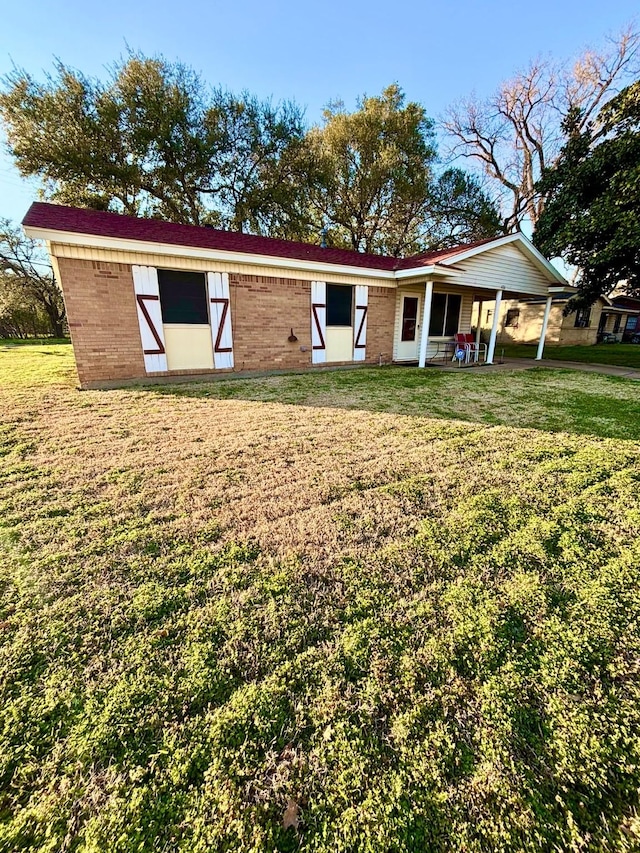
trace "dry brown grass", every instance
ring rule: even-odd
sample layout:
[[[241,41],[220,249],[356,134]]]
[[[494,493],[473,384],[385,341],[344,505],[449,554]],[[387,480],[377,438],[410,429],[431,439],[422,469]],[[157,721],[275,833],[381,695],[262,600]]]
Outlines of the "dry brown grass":
[[[0,403],[0,417],[5,424],[14,424],[34,451],[29,461],[56,481],[53,503],[108,507],[112,519],[143,515],[164,528],[163,533],[186,540],[206,534],[220,544],[252,538],[276,557],[293,552],[317,561],[323,554],[330,562],[337,553],[358,555],[413,534],[423,516],[436,517],[460,499],[489,485],[509,492],[514,486],[513,467],[519,466],[518,488],[522,488],[523,446],[547,445],[548,439],[534,431],[517,431],[505,427],[350,409],[351,404],[364,403],[361,390],[352,400],[347,389],[342,399],[332,386],[316,395],[325,405],[310,406],[193,396],[188,386],[174,394],[140,390],[77,392],[64,373],[56,384],[7,382]],[[259,387],[269,397],[287,393],[287,377],[274,377],[250,384],[248,396]],[[459,407],[466,412],[491,404],[483,388],[470,387]],[[556,394],[567,390],[563,374],[549,376],[549,388]],[[517,420],[525,401],[516,397],[507,406]],[[584,441],[563,437],[563,444],[577,449]],[[624,400],[636,387],[619,388]],[[317,376],[321,390],[328,377]],[[206,392],[216,395],[216,384]],[[58,545],[65,548],[65,533]]]
[[[189,539],[214,524],[221,528],[221,541],[254,538],[277,556],[289,551],[334,554],[338,550],[378,546],[381,536],[394,539],[415,529],[417,517],[407,513],[404,499],[385,487],[412,477],[429,484],[425,512],[437,513],[440,503],[451,500],[451,488],[462,483],[467,489],[487,476],[491,458],[471,477],[461,464],[461,456],[468,454],[473,444],[487,442],[486,432],[464,423],[424,422],[411,417],[316,408],[226,400],[214,401],[152,396],[143,392],[78,392],[63,390],[48,393],[40,401],[30,398],[27,411],[16,410],[15,401],[1,413],[5,422],[18,422],[23,439],[36,447],[29,462],[56,475],[58,501],[81,501],[87,506],[108,503],[117,516],[145,505],[148,514],[170,526],[172,535]],[[353,529],[348,518],[359,519]]]

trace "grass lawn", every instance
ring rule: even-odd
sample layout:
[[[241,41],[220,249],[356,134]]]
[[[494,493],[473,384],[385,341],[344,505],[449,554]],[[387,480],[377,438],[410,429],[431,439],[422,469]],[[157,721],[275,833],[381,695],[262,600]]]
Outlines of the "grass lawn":
[[[70,338],[58,338],[48,337],[46,338],[0,338],[0,348],[16,346],[37,346],[42,345],[46,346],[64,344],[70,344]]]
[[[640,369],[640,345],[620,344],[600,344],[589,346],[546,346],[543,355],[543,359],[550,360],[572,361],[583,363],[625,366],[631,368]],[[496,351],[499,355],[503,348],[505,357],[524,358],[535,358],[537,345],[498,345]]]
[[[0,851],[117,851],[373,853],[431,851],[637,850],[640,846],[640,463],[639,387],[630,381],[569,371],[450,373],[404,369],[369,369],[103,392],[76,392],[71,347],[62,345],[0,349]]]

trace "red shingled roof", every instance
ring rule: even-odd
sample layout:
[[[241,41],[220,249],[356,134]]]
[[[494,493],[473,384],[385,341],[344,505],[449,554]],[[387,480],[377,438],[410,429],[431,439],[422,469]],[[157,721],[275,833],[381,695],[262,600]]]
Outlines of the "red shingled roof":
[[[439,251],[425,253],[411,258],[402,259],[380,255],[372,255],[349,250],[327,248],[305,243],[219,230],[206,227],[179,224],[153,219],[141,218],[101,211],[77,208],[49,203],[33,202],[23,221],[24,226],[64,232],[175,245],[184,247],[219,250],[284,258],[391,271],[431,265],[479,245],[491,242],[494,238]]]
[[[623,295],[619,295],[614,297],[610,297],[615,307],[626,309],[632,311],[636,311],[640,310],[640,298]]]

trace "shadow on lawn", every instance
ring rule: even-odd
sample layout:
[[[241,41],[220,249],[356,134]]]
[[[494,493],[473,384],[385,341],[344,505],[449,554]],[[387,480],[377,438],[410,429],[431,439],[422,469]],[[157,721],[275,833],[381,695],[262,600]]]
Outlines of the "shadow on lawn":
[[[640,389],[636,383],[615,377],[564,370],[534,369],[525,371],[477,372],[473,371],[443,372],[436,369],[418,370],[414,368],[389,366],[385,367],[273,375],[261,377],[222,379],[157,386],[145,386],[144,390],[158,395],[219,400],[234,400],[391,413],[408,416],[460,420],[476,423],[582,434],[595,437],[640,440]]]

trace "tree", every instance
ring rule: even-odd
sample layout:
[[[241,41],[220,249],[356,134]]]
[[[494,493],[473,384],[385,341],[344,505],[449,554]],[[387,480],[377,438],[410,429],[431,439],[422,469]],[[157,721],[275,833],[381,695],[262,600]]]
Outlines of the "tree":
[[[385,89],[379,97],[362,97],[355,112],[348,114],[342,102],[330,103],[324,112],[324,124],[309,133],[311,149],[322,173],[322,181],[311,190],[312,207],[316,215],[326,222],[332,242],[355,250],[400,255],[417,246],[429,196],[436,153],[432,120],[428,118],[422,106],[412,102],[405,104],[405,95],[395,83]]]
[[[15,289],[9,276],[0,273],[0,338],[15,338],[44,337],[51,334],[49,319],[39,307],[27,298],[20,289]]]
[[[0,94],[0,113],[6,125],[9,149],[22,175],[38,177],[43,183],[46,196],[54,201],[138,215],[157,216],[177,222],[262,231],[273,228],[296,228],[307,167],[300,165],[306,130],[301,109],[292,103],[273,105],[246,94],[237,97],[220,89],[210,90],[193,70],[184,65],[132,54],[124,61],[113,66],[105,83],[85,76],[59,63],[42,84],[20,69],[5,77],[5,91]]]
[[[500,226],[495,208],[476,180],[459,169],[450,169],[438,176],[436,172],[437,155],[433,122],[420,104],[408,102],[398,84],[392,84],[376,97],[362,97],[353,113],[347,112],[342,102],[332,103],[325,109],[323,125],[312,129],[309,134],[310,155],[320,171],[310,183],[310,211],[318,232],[324,225],[332,244],[362,251],[400,256],[493,235]]]
[[[327,106],[322,127],[307,129],[301,109],[294,102],[270,103],[245,92],[238,96],[219,88],[211,90],[195,72],[183,64],[132,54],[110,69],[106,82],[90,78],[59,63],[42,84],[20,69],[9,75],[0,96],[0,114],[6,126],[9,149],[22,175],[41,179],[44,197],[62,203],[286,238],[319,241],[325,227],[333,243],[359,250],[401,255],[453,241],[458,234],[470,239],[488,236],[490,202],[477,183],[458,170],[435,178],[436,153],[433,124],[419,103],[405,103],[405,95],[395,83],[377,97],[364,97],[350,114],[340,102]],[[444,198],[447,186],[453,198]]]
[[[626,88],[602,108],[596,121],[585,126],[582,114],[576,110],[568,116],[564,126],[567,141],[555,166],[544,173],[541,190],[549,198],[534,233],[534,241],[546,254],[562,256],[565,261],[579,267],[578,298],[571,301],[570,309],[593,303],[599,295],[608,293],[621,281],[625,281],[628,294],[640,296],[640,80]]]
[[[640,34],[629,26],[618,38],[609,40],[605,49],[599,52],[587,50],[572,66],[547,59],[532,62],[526,70],[500,86],[494,95],[484,101],[473,96],[449,107],[442,125],[452,139],[451,153],[474,161],[489,179],[500,201],[505,234],[519,228],[526,217],[534,227],[544,208],[546,197],[538,182],[545,168],[553,166],[562,148],[562,125],[567,116],[579,114],[579,129],[583,131],[605,103],[617,93],[619,85],[636,72]]]
[[[21,329],[38,333],[42,330],[42,314],[47,318],[49,328],[48,332],[56,337],[63,337],[65,330],[65,312],[62,294],[56,283],[51,267],[42,258],[40,248],[35,240],[26,237],[20,228],[12,225],[8,219],[0,220],[0,300],[4,325],[8,328],[13,322],[16,336],[23,336]]]
[[[424,246],[434,250],[441,249],[496,236],[501,232],[501,223],[499,213],[494,203],[475,177],[458,168],[451,168],[442,173],[433,184],[430,194],[428,210],[425,223]]]
[[[201,192],[215,197],[220,224],[233,230],[287,237],[301,236],[307,232],[310,222],[306,200],[308,187],[318,179],[319,173],[308,151],[303,113],[293,102],[284,102],[275,107],[268,101],[262,102],[245,91],[240,98],[216,88],[210,107],[205,114],[206,147],[209,157],[206,182],[201,184]]]

